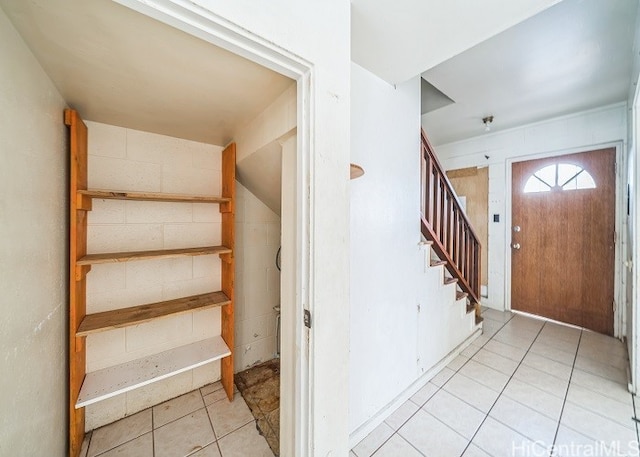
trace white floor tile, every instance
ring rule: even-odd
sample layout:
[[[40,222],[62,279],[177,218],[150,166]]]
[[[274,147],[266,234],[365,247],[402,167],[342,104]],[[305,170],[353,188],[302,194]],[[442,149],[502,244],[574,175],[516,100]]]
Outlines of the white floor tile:
[[[123,457],[153,457],[153,444],[152,433],[150,432],[119,446],[118,447],[100,455],[100,457],[114,457],[118,456]]]
[[[625,369],[628,364],[628,358],[626,352],[623,354],[619,354],[617,350],[611,351],[601,347],[595,347],[585,344],[581,344],[578,350],[578,355],[584,357],[589,358],[600,363],[613,366],[619,369]]]
[[[205,447],[215,441],[213,430],[205,409],[201,409],[197,411],[161,427],[154,430],[154,452],[156,457],[166,457],[185,456],[194,451]]]
[[[515,361],[520,362],[526,353],[526,349],[518,348],[518,347],[509,345],[496,340],[491,340],[483,348],[487,350],[495,353]]]
[[[562,351],[575,355],[577,351],[578,347],[578,340],[568,340],[546,334],[545,335],[544,330],[537,338],[535,342],[538,343],[555,348]]]
[[[564,400],[560,398],[537,388],[518,379],[512,378],[503,392],[503,395],[524,405],[542,414],[555,421],[559,420]]]
[[[484,451],[475,445],[474,444],[470,444],[467,449],[461,457],[492,457]]]
[[[499,395],[499,393],[461,374],[456,374],[443,388],[443,389],[483,412],[487,413],[495,402]]]
[[[540,336],[545,338],[549,337],[555,340],[560,340],[571,343],[577,345],[581,335],[582,331],[581,329],[557,324],[551,322],[547,322],[541,331]]]
[[[571,352],[567,352],[553,345],[545,343],[541,340],[536,340],[530,349],[530,353],[538,354],[544,357],[569,366],[573,366],[575,355],[575,351]]]
[[[488,319],[483,322],[483,335],[485,335],[489,337],[493,336],[497,332],[505,325],[504,323],[495,321],[490,319]]]
[[[423,455],[399,435],[395,434],[373,455],[376,457],[423,457]]]
[[[459,371],[459,373],[477,381],[477,382],[498,392],[502,390],[506,384],[509,378],[510,377],[485,365],[476,362],[472,359],[463,367]]]
[[[531,317],[516,313],[513,317],[509,323],[510,325],[517,326],[521,328],[525,328],[531,330],[539,331],[547,322],[543,319]]]
[[[637,439],[635,431],[625,427],[611,420],[580,407],[570,402],[566,402],[561,419],[562,424],[592,439],[601,440],[608,442],[613,441],[619,442],[626,447],[628,443]]]
[[[384,421],[389,426],[394,430],[398,430],[419,408],[416,404],[411,401],[406,401],[394,412]]]
[[[619,383],[626,383],[627,381],[626,369],[622,369],[598,362],[592,359],[580,356],[578,356],[575,363],[575,367],[587,372],[606,378]]]
[[[567,390],[568,382],[524,364],[516,370],[513,377],[544,391],[560,398],[564,398]]]
[[[489,417],[480,428],[472,443],[491,455],[495,457],[518,457],[543,456],[548,455],[543,452],[537,452],[541,449],[535,443],[495,420]]]
[[[382,423],[377,427],[359,443],[353,449],[358,457],[369,457],[376,451],[394,434],[394,430],[385,423]]]
[[[207,411],[212,423],[215,434],[218,439],[239,428],[250,422],[255,420],[250,410],[243,399],[240,395],[235,395],[233,402],[226,401],[219,401],[207,407]]]
[[[564,426],[562,424],[559,428],[554,447],[553,457],[569,457],[582,456],[592,450],[591,455],[599,455],[595,452],[597,447],[597,442],[591,438],[586,437]]]
[[[189,455],[189,457],[222,457],[218,447],[218,443],[213,443],[194,453]]]
[[[427,402],[422,409],[432,415],[458,433],[468,439],[471,439],[485,417],[485,414],[478,410],[444,390],[441,390]]]
[[[450,362],[447,366],[447,368],[452,369],[450,370],[456,371],[460,369],[469,359],[468,357],[462,355],[458,355],[457,357]]]
[[[482,318],[489,319],[497,321],[501,323],[505,323],[509,321],[513,317],[512,313],[508,311],[504,312],[499,311],[492,309],[488,309],[482,312]]]
[[[473,357],[481,348],[481,346],[473,344],[472,344],[468,346],[461,352],[461,355],[466,357],[469,358]]]
[[[531,352],[529,352],[523,360],[523,364],[537,369],[541,371],[559,378],[568,381],[571,375],[572,367]]]
[[[623,403],[605,396],[579,385],[571,383],[566,400],[614,421],[630,429],[635,430],[635,423],[632,419],[634,415],[633,406],[628,403]]]
[[[183,417],[205,406],[203,401],[202,396],[198,390],[195,390],[186,394],[165,402],[159,405],[153,407],[153,419],[154,427],[157,428],[181,417]]]
[[[112,449],[131,440],[151,431],[152,429],[152,423],[151,410],[147,409],[100,428],[93,431],[88,453],[88,457],[93,457],[108,450]]]
[[[457,433],[434,417],[420,409],[398,432],[404,439],[425,455],[432,456],[460,456],[468,444],[468,440]]]
[[[440,387],[446,383],[456,372],[453,370],[449,368],[445,367],[430,380],[430,382]]]
[[[254,422],[252,422],[231,433],[220,439],[218,443],[222,457],[273,457],[273,453],[266,441],[259,433]]]
[[[410,398],[412,402],[419,406],[422,406],[438,391],[439,387],[429,382],[417,392]]]
[[[625,403],[631,404],[632,400],[631,395],[627,389],[627,384],[622,384],[575,368],[572,374],[571,382],[582,386],[606,396]]]
[[[522,435],[535,442],[543,443],[547,446],[552,446],[555,434],[557,422],[507,397],[501,396],[498,400],[490,412],[490,416],[505,425],[515,430]]]
[[[473,358],[473,360],[498,371],[508,376],[511,376],[519,364],[517,362],[485,349],[481,349]]]
[[[513,332],[499,331],[493,338],[493,340],[497,341],[526,350],[530,347],[536,336],[531,337],[527,337],[519,336],[517,331]]]

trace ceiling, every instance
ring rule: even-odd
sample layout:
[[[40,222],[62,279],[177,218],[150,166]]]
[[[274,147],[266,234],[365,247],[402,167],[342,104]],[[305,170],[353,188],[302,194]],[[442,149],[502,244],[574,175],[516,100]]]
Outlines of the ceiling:
[[[454,103],[423,115],[422,123],[433,144],[442,144],[484,134],[483,116],[493,115],[492,132],[626,100],[629,91],[638,0],[565,0],[560,3],[448,60],[423,73],[423,78],[452,99]]]
[[[404,82],[504,30],[546,9],[561,0],[481,0],[351,0],[352,46],[352,60],[392,84]],[[604,4],[609,0],[599,0]]]
[[[78,110],[85,119],[224,146],[234,137],[236,131],[258,115],[294,81],[250,61],[108,0],[0,0],[0,4],[31,49],[68,104]]]

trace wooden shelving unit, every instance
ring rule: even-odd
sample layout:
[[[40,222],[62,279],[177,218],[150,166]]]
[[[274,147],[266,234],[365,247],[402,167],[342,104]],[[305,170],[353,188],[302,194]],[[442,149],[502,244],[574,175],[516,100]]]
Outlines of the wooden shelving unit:
[[[152,193],[146,192],[95,190],[89,189],[87,179],[88,131],[86,126],[76,111],[67,108],[64,120],[70,131],[70,254],[69,363],[69,449],[70,457],[79,456],[84,434],[85,422],[84,407],[91,404],[149,384],[217,360],[221,360],[221,382],[230,401],[234,398],[233,364],[234,330],[234,275],[235,151],[235,144],[229,145],[222,153],[222,196],[212,196]],[[221,233],[222,245],[179,249],[87,254],[87,213],[91,210],[93,198],[159,202],[218,203],[222,216]],[[86,279],[92,264],[135,261],[150,259],[205,255],[218,254],[221,259],[221,291],[208,293],[99,313],[86,315]],[[86,373],[86,335],[139,324],[168,316],[209,308],[221,306],[221,335],[94,372]]]

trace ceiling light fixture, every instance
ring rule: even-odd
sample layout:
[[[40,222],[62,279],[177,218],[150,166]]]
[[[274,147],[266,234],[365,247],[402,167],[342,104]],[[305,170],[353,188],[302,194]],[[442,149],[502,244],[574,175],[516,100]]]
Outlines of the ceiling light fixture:
[[[491,116],[484,117],[482,120],[485,126],[485,131],[488,132],[491,130],[491,123],[492,123],[494,118],[493,115],[489,115]]]

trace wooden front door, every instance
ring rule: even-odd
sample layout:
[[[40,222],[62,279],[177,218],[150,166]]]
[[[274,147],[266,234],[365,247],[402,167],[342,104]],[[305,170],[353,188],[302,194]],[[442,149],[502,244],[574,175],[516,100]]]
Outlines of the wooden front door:
[[[613,334],[614,272],[615,244],[615,148],[587,152],[512,164],[512,223],[511,232],[512,272],[511,303],[512,309],[526,312],[577,325],[609,335]]]

